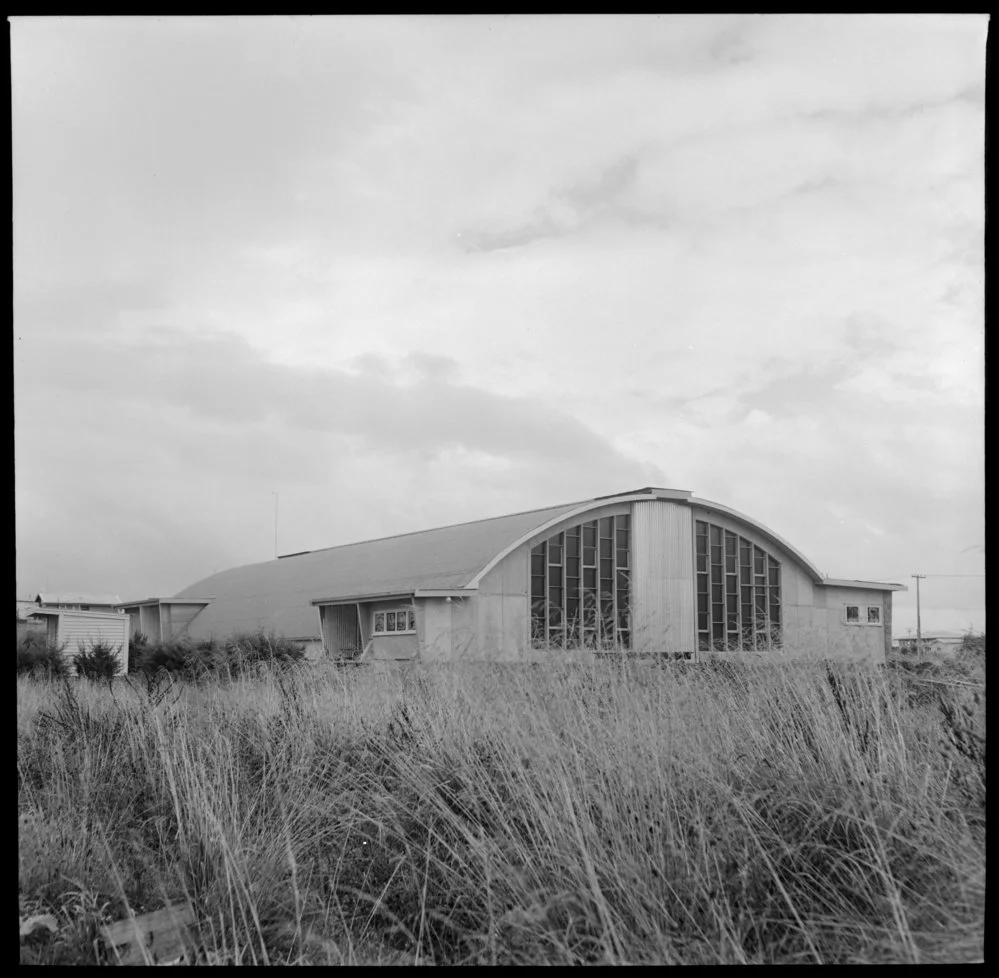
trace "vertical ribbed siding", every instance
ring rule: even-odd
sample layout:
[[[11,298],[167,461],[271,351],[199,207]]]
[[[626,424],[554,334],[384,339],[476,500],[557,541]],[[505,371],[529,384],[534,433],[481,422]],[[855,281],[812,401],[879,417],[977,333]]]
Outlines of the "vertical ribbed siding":
[[[116,649],[123,673],[126,669],[128,660],[128,618],[124,615],[114,615],[104,619],[75,616],[70,613],[60,615],[59,620],[57,641],[61,645],[65,643],[64,655],[69,662],[79,653],[81,644],[88,652],[93,642],[105,642]]]
[[[323,641],[330,654],[337,657],[354,658],[361,652],[361,638],[358,620],[357,604],[324,606],[322,622]]]
[[[694,599],[693,524],[689,507],[672,501],[657,500],[633,503],[632,533],[634,646],[638,652],[683,652],[696,650],[696,624]]]

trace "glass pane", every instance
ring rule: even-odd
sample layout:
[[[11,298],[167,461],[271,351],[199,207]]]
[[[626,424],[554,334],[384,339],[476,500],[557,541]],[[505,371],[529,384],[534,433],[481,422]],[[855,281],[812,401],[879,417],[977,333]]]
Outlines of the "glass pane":
[[[569,577],[566,581],[566,592],[568,598],[578,598],[580,589],[580,579],[577,577]]]
[[[610,517],[600,518],[599,525],[600,537],[605,538],[612,539],[613,535],[613,529],[612,520]]]
[[[627,649],[631,649],[631,635],[630,630],[621,630],[619,633],[619,642],[622,648]]]
[[[394,612],[386,612],[386,632],[394,632],[396,629],[396,617]]]
[[[724,640],[724,624],[721,620],[712,624],[712,635],[715,640]]]
[[[559,608],[562,606],[562,587],[549,587],[549,601],[552,606]]]
[[[847,622],[854,622],[859,621],[859,608],[856,606],[847,606]]]
[[[726,556],[725,561],[725,567],[726,573],[735,574],[737,569],[737,562],[735,556]]]
[[[732,556],[736,556],[738,543],[738,539],[736,535],[726,531],[725,534],[725,549],[726,555]]]
[[[613,570],[613,560],[609,557],[601,557],[600,562],[600,568],[601,578],[606,579],[612,578]]]
[[[382,612],[376,612],[374,618],[374,632],[385,632],[385,614]]]
[[[560,544],[550,543],[548,549],[549,565],[560,565],[562,562],[562,548]]]
[[[545,590],[545,580],[543,576],[532,576],[532,584],[531,588],[532,598],[543,598]]]
[[[531,558],[531,573],[535,575],[543,575],[544,573],[545,563],[544,556],[540,554],[532,553]]]
[[[708,559],[706,555],[698,555],[696,559],[696,568],[698,572],[706,572],[708,568]]]
[[[630,581],[629,580],[629,574],[625,571],[619,571],[617,575],[617,588],[624,591],[628,590]]]
[[[408,625],[409,629],[415,631],[416,627],[415,610],[410,609],[408,613]]]
[[[534,546],[532,549],[532,555],[537,554],[543,556],[545,552],[545,542],[543,541]]]
[[[616,552],[617,564],[619,568],[627,568],[629,565],[629,555],[628,550],[619,547]]]
[[[699,614],[706,617],[708,613],[708,602],[706,593],[699,593],[697,596],[697,609]]]
[[[707,633],[699,635],[698,645],[699,651],[706,651],[710,649],[710,639]]]
[[[722,531],[720,527],[713,525],[709,525],[710,542],[712,547],[721,545],[722,535]]]
[[[706,631],[708,628],[708,616],[706,612],[704,613],[699,613],[697,617],[697,627],[699,631]]]
[[[711,564],[722,564],[722,546],[712,545],[711,550]]]
[[[779,567],[775,566],[772,561],[768,569],[768,579],[771,586],[779,586]]]
[[[630,528],[630,516],[626,514],[624,515],[620,515],[616,517],[616,526],[620,529],[624,529],[626,530]]]
[[[580,544],[578,532],[574,535],[568,533],[566,540],[566,552],[569,558],[578,558],[580,551]]]
[[[618,529],[616,532],[616,545],[620,548],[627,548],[629,544],[629,534],[627,530]]]
[[[596,522],[591,522],[589,523],[583,524],[583,547],[596,547]]]
[[[595,568],[584,568],[583,573],[583,583],[585,588],[595,588],[596,584],[596,572]]]
[[[726,604],[727,610],[730,616],[733,617],[737,614],[738,603],[736,594],[728,594]]]
[[[713,603],[721,603],[723,599],[723,589],[721,584],[712,584],[712,599]]]
[[[880,623],[880,607],[868,607],[868,623]]]
[[[583,547],[583,562],[584,566],[595,566],[596,562],[596,551],[595,547]]]
[[[566,610],[567,618],[570,622],[578,619],[580,615],[580,602],[578,598],[567,598],[566,603]]]

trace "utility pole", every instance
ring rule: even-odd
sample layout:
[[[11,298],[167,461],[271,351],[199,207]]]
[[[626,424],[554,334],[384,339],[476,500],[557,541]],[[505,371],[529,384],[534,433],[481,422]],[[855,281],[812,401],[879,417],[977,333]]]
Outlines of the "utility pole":
[[[279,494],[276,490],[271,493],[275,498],[274,521],[274,557],[277,558],[278,554],[278,522]]]
[[[919,573],[911,575],[916,581],[917,603],[917,661],[922,661],[921,625],[920,596],[920,587],[919,582],[927,576]]]

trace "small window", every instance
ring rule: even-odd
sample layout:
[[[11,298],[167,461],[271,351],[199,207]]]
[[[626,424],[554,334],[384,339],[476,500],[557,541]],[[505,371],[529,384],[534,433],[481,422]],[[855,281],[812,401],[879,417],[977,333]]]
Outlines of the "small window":
[[[376,634],[416,632],[415,613],[412,608],[395,610],[375,612],[373,618],[374,625],[373,630]]]
[[[880,614],[881,610],[880,607],[870,606],[867,609],[867,620],[869,624],[880,624]]]
[[[859,606],[847,606],[846,611],[846,622],[859,623]]]

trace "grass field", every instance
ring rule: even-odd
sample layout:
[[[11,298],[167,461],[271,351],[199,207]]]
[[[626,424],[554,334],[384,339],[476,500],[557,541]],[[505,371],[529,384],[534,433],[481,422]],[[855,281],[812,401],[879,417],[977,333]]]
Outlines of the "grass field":
[[[983,956],[985,873],[984,650],[980,660],[920,680],[891,669],[602,663],[591,667],[463,666],[383,672],[318,663],[226,682],[169,685],[135,679],[104,684],[17,679],[20,915],[49,911],[59,922],[59,934],[21,948],[22,963],[91,963],[100,958],[99,925],[190,899],[217,959],[244,964],[959,962]]]

